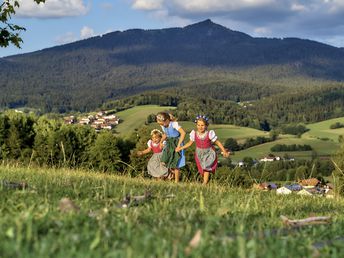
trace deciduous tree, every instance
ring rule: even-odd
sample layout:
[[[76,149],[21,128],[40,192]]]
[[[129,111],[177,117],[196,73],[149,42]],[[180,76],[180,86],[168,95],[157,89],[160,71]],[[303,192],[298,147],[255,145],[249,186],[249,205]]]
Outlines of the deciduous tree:
[[[21,37],[20,36],[20,32],[27,30],[23,27],[12,23],[10,21],[12,17],[16,13],[15,9],[20,7],[19,2],[20,1],[14,0],[16,1],[10,0],[4,0],[0,5],[0,46],[2,47],[6,47],[10,45],[8,44],[12,44],[19,48],[20,48],[20,45],[23,41]],[[37,3],[37,4],[46,2],[44,1],[46,0],[32,0]]]

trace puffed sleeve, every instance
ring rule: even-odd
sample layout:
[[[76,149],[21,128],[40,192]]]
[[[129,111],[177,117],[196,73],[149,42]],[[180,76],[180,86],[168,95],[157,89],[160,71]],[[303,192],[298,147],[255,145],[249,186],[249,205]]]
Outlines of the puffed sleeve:
[[[178,122],[174,121],[175,122],[170,122],[172,123],[172,127],[176,129],[177,130],[179,130],[181,127]]]
[[[150,149],[151,147],[152,139],[151,141],[150,139],[147,143],[147,145]]]
[[[209,133],[209,139],[213,142],[215,142],[218,138],[216,135],[214,130],[210,130]]]
[[[192,130],[189,135],[190,139],[190,141],[195,141],[195,130]]]

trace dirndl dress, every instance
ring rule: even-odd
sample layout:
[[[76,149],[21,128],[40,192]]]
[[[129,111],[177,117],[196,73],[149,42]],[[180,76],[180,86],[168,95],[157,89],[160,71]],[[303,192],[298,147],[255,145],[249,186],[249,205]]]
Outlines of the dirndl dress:
[[[175,148],[176,148],[179,140],[180,134],[178,130],[176,128],[180,127],[177,122],[170,122],[168,127],[164,127],[164,126],[161,127],[163,131],[166,135],[167,136],[166,140],[166,144],[163,150],[163,154],[161,160],[163,162],[164,162],[167,168],[180,168],[185,166],[185,152],[186,151],[182,150],[179,152],[175,152]]]
[[[202,176],[204,173],[204,171],[210,172],[214,174],[216,170],[218,162],[216,153],[213,145],[210,139],[209,138],[209,132],[208,130],[204,137],[201,138],[195,131],[195,141],[196,145],[195,158],[196,164],[199,172]]]
[[[161,163],[162,149],[160,146],[160,144],[155,144],[151,141],[149,141],[148,144],[151,149],[152,149],[153,153],[152,157],[149,160],[147,166],[148,174],[149,174],[154,177],[163,177],[168,175],[168,169],[166,166]]]

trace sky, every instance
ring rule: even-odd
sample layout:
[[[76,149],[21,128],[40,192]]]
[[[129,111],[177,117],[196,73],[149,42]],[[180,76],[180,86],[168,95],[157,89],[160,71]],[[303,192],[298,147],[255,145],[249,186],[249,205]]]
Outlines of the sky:
[[[209,18],[214,22],[236,31],[240,31],[255,37],[281,38],[290,37],[295,37],[314,40],[338,47],[344,47],[344,0],[46,0],[45,4],[38,5],[32,0],[19,0],[20,6],[12,17],[11,23],[25,27],[27,31],[20,33],[24,42],[21,49],[14,47],[0,48],[0,57],[30,52],[79,40],[94,36],[108,33],[114,31],[122,31],[135,28],[146,29],[159,29],[173,27],[183,27]]]

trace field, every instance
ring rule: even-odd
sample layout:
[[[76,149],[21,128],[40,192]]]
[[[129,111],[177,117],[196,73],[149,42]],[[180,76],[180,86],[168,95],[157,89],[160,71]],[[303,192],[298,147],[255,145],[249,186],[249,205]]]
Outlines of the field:
[[[140,257],[341,257],[344,250],[344,202],[342,198],[334,199],[303,197],[297,195],[279,196],[272,192],[266,192],[219,186],[212,183],[205,188],[197,183],[184,182],[177,185],[173,183],[154,181],[147,179],[103,174],[91,172],[62,169],[31,169],[0,166],[0,181],[25,182],[30,186],[25,190],[15,190],[0,184],[0,211],[1,217],[0,224],[1,234],[0,257],[7,257]],[[332,222],[326,225],[316,225],[293,228],[285,227],[280,218],[281,214],[295,220],[311,216],[331,216]],[[121,199],[127,194],[140,195],[149,189],[153,198],[126,208],[119,206]],[[59,204],[60,200],[65,197],[69,198],[77,207],[65,213]]]
[[[151,114],[155,114],[161,111],[167,111],[165,110],[175,109],[172,107],[163,107],[156,105],[146,105],[142,106],[138,106],[116,113],[116,114],[123,122],[119,124],[116,128],[116,132],[117,132],[122,136],[126,136],[132,132],[136,129],[145,124],[147,117]]]
[[[309,159],[315,154],[311,151],[303,152],[271,152],[270,150],[271,147],[277,144],[286,144],[284,145],[298,144],[302,145],[306,144],[312,146],[313,150],[315,151],[316,155],[325,157],[334,154],[338,149],[340,145],[338,141],[339,134],[344,136],[344,128],[336,129],[330,129],[331,125],[337,122],[344,123],[344,118],[338,118],[324,121],[318,123],[308,124],[307,126],[310,130],[302,135],[301,138],[297,138],[291,135],[281,135],[279,140],[273,142],[267,143],[260,145],[238,152],[237,151],[233,157],[232,155],[232,160],[239,161],[248,156],[259,159],[265,156],[270,153],[272,153],[278,156],[283,156],[287,154],[291,157],[298,159]]]
[[[277,144],[284,144],[288,145],[293,144],[298,144],[302,145],[306,144],[312,146],[314,151],[298,152],[271,152],[277,156],[283,156],[287,154],[291,157],[298,159],[310,159],[314,155],[328,157],[337,151],[339,147],[338,138],[339,135],[344,135],[344,128],[336,129],[329,129],[329,126],[337,122],[344,123],[344,118],[337,118],[317,123],[306,125],[310,130],[299,138],[292,135],[280,135],[278,140],[276,141],[255,146],[245,150],[236,152],[231,158],[235,163],[241,160],[245,157],[250,157],[258,159],[263,157],[271,153],[270,148]],[[155,114],[159,112],[171,107],[162,107],[151,105],[147,106],[140,106],[117,113],[117,115],[124,121],[115,130],[124,136],[128,135],[135,130],[134,129],[144,125],[145,120],[149,114]],[[248,138],[255,138],[259,136],[268,137],[270,135],[266,132],[251,128],[229,125],[211,124],[209,128],[214,130],[223,144],[227,138],[235,138],[237,141],[242,142]],[[179,121],[181,125],[188,134],[196,125],[190,121]],[[159,127],[155,122],[149,125],[150,129],[159,128]],[[186,136],[186,140],[188,140],[188,136]]]
[[[310,131],[305,133],[302,137],[303,138],[308,138],[315,139],[313,138],[319,139],[323,138],[324,139],[328,138],[330,140],[338,143],[338,136],[340,135],[344,135],[344,128],[334,129],[330,129],[331,125],[336,123],[337,122],[344,124],[344,117],[343,117],[341,118],[332,119],[312,124],[307,125],[307,128],[311,129],[310,130]]]

